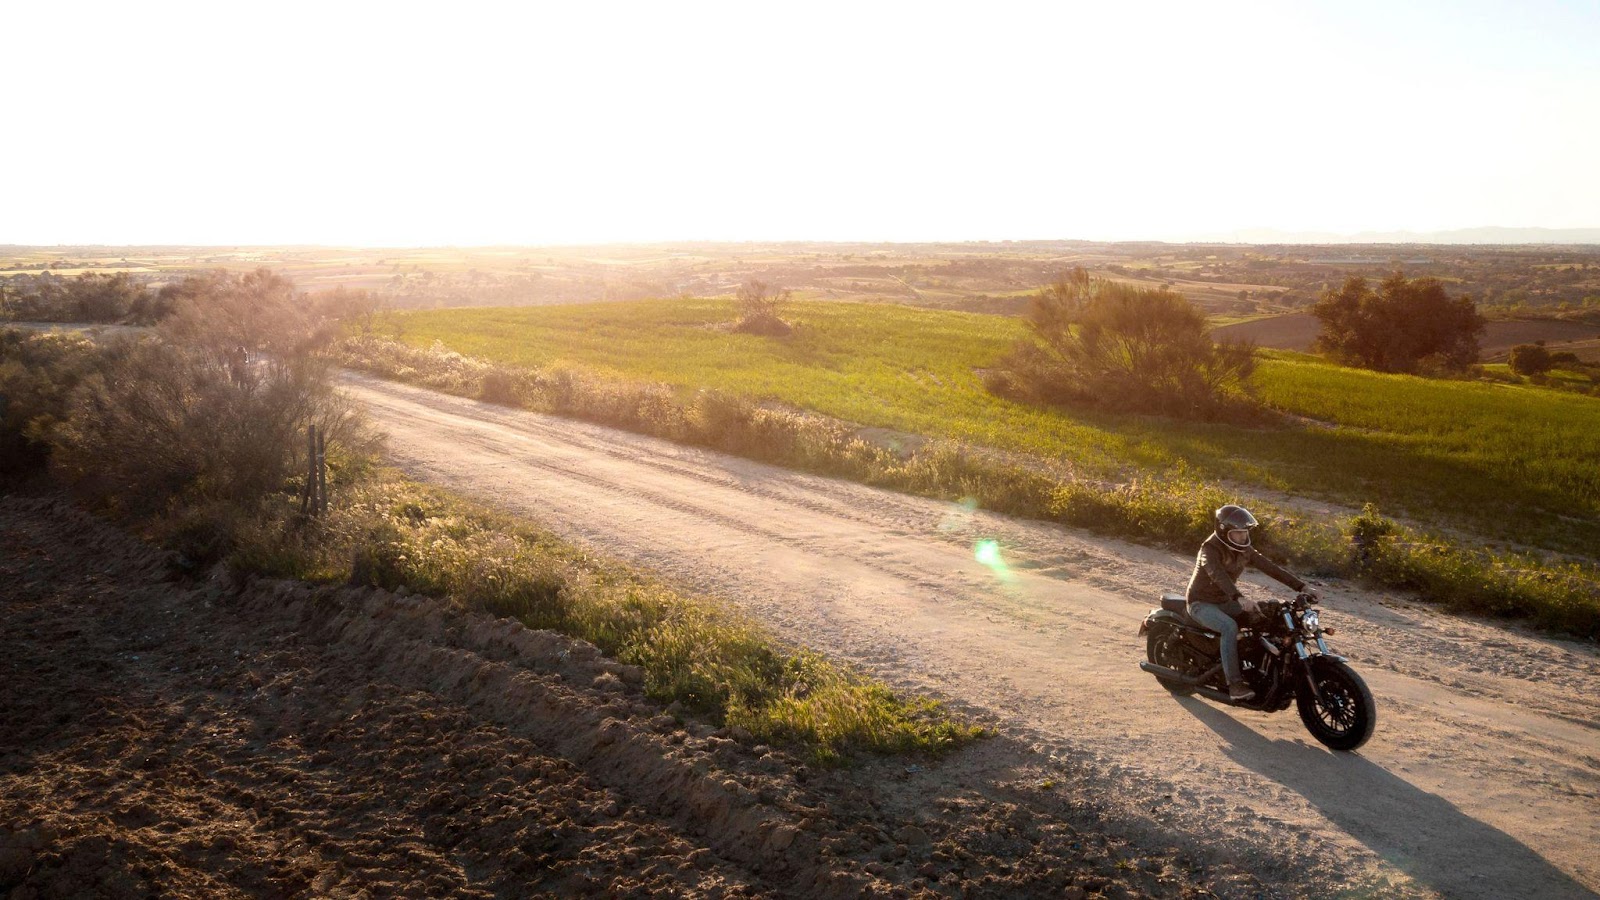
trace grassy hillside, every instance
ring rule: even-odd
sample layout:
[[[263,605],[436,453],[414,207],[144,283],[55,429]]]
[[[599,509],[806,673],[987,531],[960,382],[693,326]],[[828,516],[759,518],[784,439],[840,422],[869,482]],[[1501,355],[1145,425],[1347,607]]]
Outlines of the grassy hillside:
[[[1592,436],[1600,433],[1600,400],[1531,387],[1438,381],[1349,370],[1293,353],[1266,353],[1255,380],[1263,400],[1297,418],[1280,427],[1260,428],[1182,423],[1137,416],[1039,410],[991,396],[983,388],[977,371],[992,364],[1023,331],[1013,319],[877,305],[797,303],[787,315],[799,328],[788,340],[732,334],[718,327],[732,318],[731,303],[709,300],[666,300],[553,308],[452,310],[406,314],[403,340],[419,347],[438,341],[461,353],[513,366],[574,366],[623,379],[659,380],[687,391],[705,387],[782,402],[870,426],[944,437],[1051,458],[1089,477],[1186,476],[1238,484],[1245,500],[1253,490],[1291,492],[1357,505],[1368,502],[1437,526],[1466,528],[1486,536],[1592,557],[1600,538],[1600,466]]]

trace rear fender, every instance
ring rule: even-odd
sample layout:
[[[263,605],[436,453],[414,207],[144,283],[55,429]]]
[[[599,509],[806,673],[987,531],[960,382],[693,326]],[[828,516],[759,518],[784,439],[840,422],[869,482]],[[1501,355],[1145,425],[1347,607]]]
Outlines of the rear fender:
[[[1155,609],[1144,619],[1140,626],[1139,635],[1143,636],[1158,623],[1164,623],[1177,629],[1193,630],[1176,614],[1169,610],[1163,609]]]

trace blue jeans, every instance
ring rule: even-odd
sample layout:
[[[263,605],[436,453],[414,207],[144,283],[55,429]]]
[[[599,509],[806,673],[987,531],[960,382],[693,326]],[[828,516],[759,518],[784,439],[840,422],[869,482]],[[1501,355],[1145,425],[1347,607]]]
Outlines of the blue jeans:
[[[1225,676],[1230,686],[1240,683],[1242,678],[1237,645],[1238,631],[1237,616],[1242,615],[1244,609],[1235,599],[1223,604],[1216,604],[1201,602],[1189,602],[1186,607],[1189,615],[1204,626],[1219,633],[1219,648]]]

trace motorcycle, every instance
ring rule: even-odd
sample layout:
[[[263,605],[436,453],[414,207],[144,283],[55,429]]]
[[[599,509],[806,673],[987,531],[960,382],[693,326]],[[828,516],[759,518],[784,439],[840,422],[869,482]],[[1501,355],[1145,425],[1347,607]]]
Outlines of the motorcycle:
[[[1354,751],[1369,739],[1376,725],[1376,701],[1362,678],[1339,656],[1330,651],[1323,636],[1334,631],[1322,627],[1314,596],[1301,592],[1291,601],[1269,600],[1260,605],[1260,615],[1240,622],[1238,646],[1243,678],[1255,692],[1255,698],[1238,702],[1230,698],[1220,658],[1219,635],[1187,615],[1184,595],[1168,593],[1143,621],[1138,634],[1147,637],[1147,660],[1139,665],[1170,690],[1180,694],[1194,693],[1224,704],[1267,712],[1282,711],[1293,701],[1305,726],[1317,740],[1335,751]]]

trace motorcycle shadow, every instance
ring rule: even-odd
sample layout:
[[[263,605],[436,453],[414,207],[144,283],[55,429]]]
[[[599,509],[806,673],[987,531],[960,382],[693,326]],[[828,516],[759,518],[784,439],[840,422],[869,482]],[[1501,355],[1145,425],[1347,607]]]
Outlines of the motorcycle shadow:
[[[1595,898],[1596,894],[1567,875],[1517,839],[1465,813],[1444,798],[1421,789],[1355,753],[1332,752],[1310,741],[1271,739],[1233,718],[1232,712],[1195,697],[1174,696],[1177,703],[1228,743],[1222,750],[1235,762],[1301,795],[1344,832],[1417,881],[1452,897],[1487,897]]]

